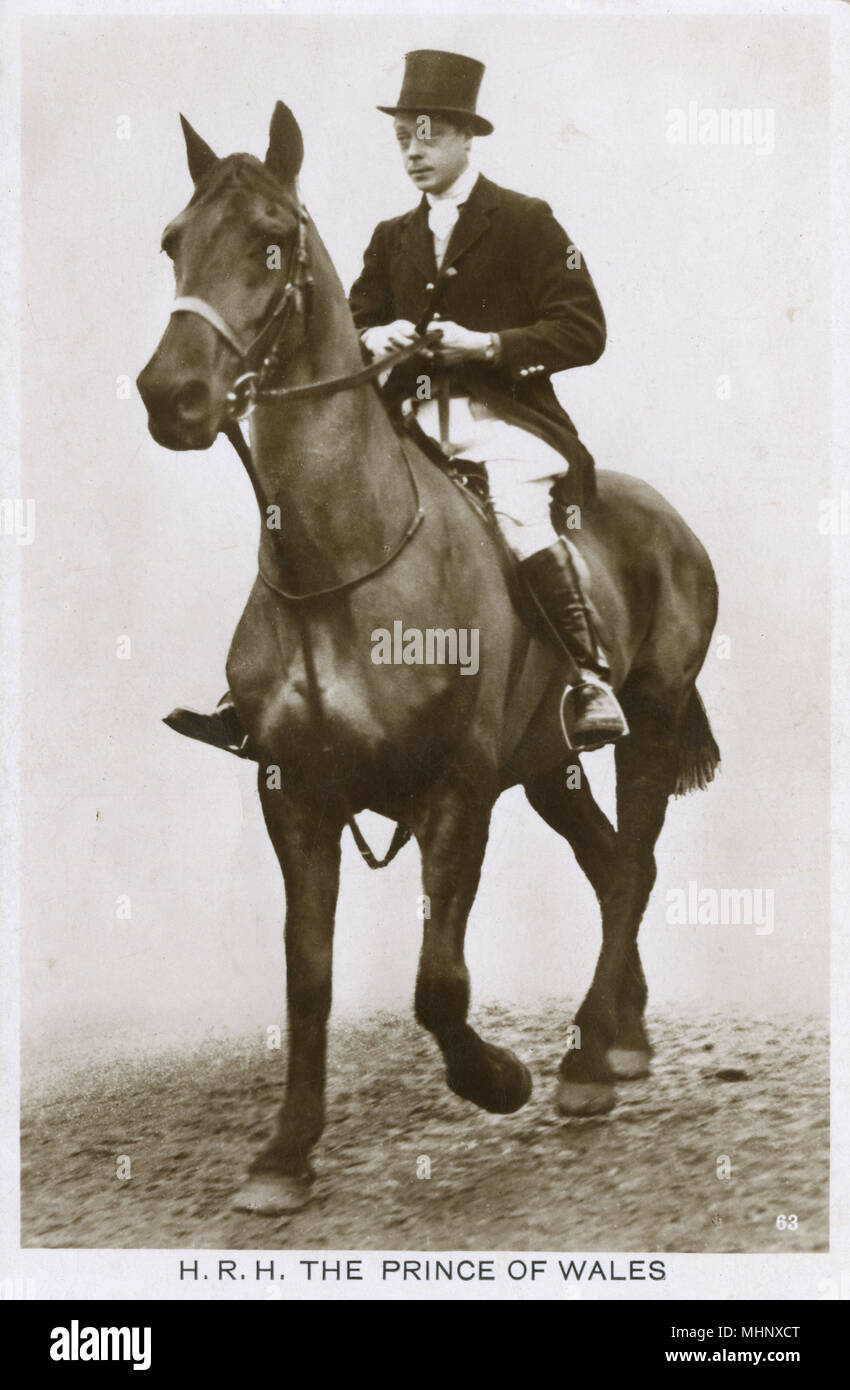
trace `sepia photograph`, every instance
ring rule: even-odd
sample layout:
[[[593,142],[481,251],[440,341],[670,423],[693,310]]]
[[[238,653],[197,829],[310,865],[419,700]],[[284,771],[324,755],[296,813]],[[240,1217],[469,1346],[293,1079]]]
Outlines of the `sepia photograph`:
[[[534,8],[248,4],[150,9],[20,5],[4,92],[4,146],[19,164],[19,200],[6,210],[3,291],[15,329],[4,348],[3,645],[4,1044],[11,1081],[3,1106],[5,1296],[49,1298],[849,1298],[847,1226],[836,1217],[847,1139],[843,862],[848,403],[847,132],[850,6],[560,3]]]

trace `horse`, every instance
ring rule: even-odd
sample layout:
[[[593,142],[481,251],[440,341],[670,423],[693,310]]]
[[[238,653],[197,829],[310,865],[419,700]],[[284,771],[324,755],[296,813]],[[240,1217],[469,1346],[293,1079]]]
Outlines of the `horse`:
[[[334,925],[343,828],[364,808],[380,813],[416,839],[422,862],[423,933],[415,987],[414,1016],[437,1042],[452,1092],[491,1113],[514,1114],[532,1094],[531,1072],[512,1051],[482,1039],[469,1023],[470,979],[464,956],[465,925],[476,894],[493,806],[503,791],[520,784],[534,810],[567,841],[600,902],[602,941],[594,976],[575,1018],[558,1073],[556,1107],[563,1116],[602,1115],[616,1104],[615,1081],[648,1075],[652,1049],[644,1023],[647,989],[636,938],[656,875],[654,851],[670,797],[710,782],[720,755],[695,685],[716,622],[717,588],[708,553],[681,517],[658,492],[634,476],[599,470],[596,502],[572,534],[630,731],[616,745],[616,830],[595,801],[578,756],[565,745],[558,717],[567,658],[521,620],[498,538],[442,468],[392,422],[364,359],[342,284],[296,188],[304,150],[299,124],[287,106],[276,103],[264,161],[245,153],[219,158],[181,115],[193,195],[163,232],[162,247],[173,261],[178,295],[163,336],[137,381],[153,439],[170,450],[206,450],[223,429],[233,439],[251,476],[260,511],[258,573],[231,643],[226,669],[237,712],[257,754],[259,802],[284,879],[288,1054],[286,1089],[275,1132],[254,1159],[233,1203],[236,1208],[270,1215],[294,1211],[310,1200],[313,1149],[323,1132]],[[375,662],[375,635],[401,621],[405,633],[480,633],[480,669],[417,659],[414,641],[401,660]],[[252,406],[250,449],[232,422]]]

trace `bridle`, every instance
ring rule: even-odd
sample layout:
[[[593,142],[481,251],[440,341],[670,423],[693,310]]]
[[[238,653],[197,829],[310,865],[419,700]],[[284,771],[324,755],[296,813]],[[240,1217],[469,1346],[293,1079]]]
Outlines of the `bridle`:
[[[289,261],[285,286],[272,312],[255,336],[247,344],[214,306],[198,296],[179,296],[173,301],[171,314],[191,313],[207,321],[238,355],[243,369],[226,396],[225,421],[222,428],[247,469],[262,509],[266,503],[250,448],[237,424],[261,404],[270,401],[284,402],[331,395],[366,384],[437,342],[440,333],[417,335],[413,342],[350,374],[306,384],[286,387],[274,384],[279,371],[283,334],[293,311],[308,328],[313,296],[313,281],[307,245],[308,211],[300,199],[297,204],[297,236]],[[307,595],[289,592],[273,581],[259,563],[259,575],[271,590],[287,600],[296,601],[324,597],[361,584],[391,564],[408,543],[423,519],[417,484],[407,452],[401,442],[401,453],[411,486],[413,515],[398,543],[367,573]],[[263,354],[258,367],[252,366],[259,352]]]
[[[357,372],[302,385],[287,387],[274,384],[279,368],[283,335],[292,311],[308,325],[312,306],[313,282],[307,245],[308,210],[299,200],[297,207],[298,233],[288,268],[285,286],[272,313],[251,341],[246,343],[215,307],[197,296],[181,296],[172,301],[171,314],[186,312],[195,314],[209,323],[237,354],[244,369],[234,382],[226,398],[226,418],[234,423],[248,418],[257,406],[268,401],[292,401],[330,395],[366,384],[411,358],[438,341],[439,333],[420,336],[411,344],[374,361]],[[266,349],[257,369],[251,365],[266,344]]]
[[[284,288],[270,316],[252,339],[247,344],[213,305],[196,296],[177,297],[172,305],[171,314],[186,312],[195,314],[208,322],[238,355],[244,369],[235,381],[226,399],[228,420],[236,421],[247,418],[271,389],[270,384],[278,369],[282,336],[292,310],[307,323],[310,313],[313,284],[306,241],[309,213],[300,200],[297,206],[297,236],[288,267]],[[266,343],[266,349],[258,368],[251,367]]]
[[[243,368],[226,397],[225,421],[222,428],[247,469],[262,509],[265,503],[251,451],[237,423],[249,417],[257,406],[269,401],[286,402],[336,394],[369,383],[439,341],[439,333],[418,334],[411,344],[396,350],[353,373],[301,385],[287,387],[274,384],[279,371],[283,334],[293,311],[308,327],[313,297],[313,281],[307,245],[308,211],[300,199],[297,204],[297,236],[288,266],[285,286],[272,312],[255,336],[247,344],[214,306],[198,296],[180,296],[173,301],[171,314],[191,313],[207,321],[238,355]],[[321,590],[305,594],[289,592],[273,581],[259,564],[259,575],[271,590],[287,600],[294,601],[324,597],[361,584],[391,564],[412,537],[424,517],[414,473],[402,441],[401,452],[411,486],[414,515],[397,544],[367,573]],[[263,355],[257,368],[251,365],[261,351]]]

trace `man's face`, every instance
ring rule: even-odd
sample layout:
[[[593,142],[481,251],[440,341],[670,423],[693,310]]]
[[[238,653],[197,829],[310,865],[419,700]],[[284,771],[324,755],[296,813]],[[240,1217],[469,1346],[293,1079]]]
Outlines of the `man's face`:
[[[418,189],[438,195],[451,186],[468,165],[472,138],[468,131],[456,126],[442,116],[423,113],[403,113],[394,117],[394,128],[406,172]]]

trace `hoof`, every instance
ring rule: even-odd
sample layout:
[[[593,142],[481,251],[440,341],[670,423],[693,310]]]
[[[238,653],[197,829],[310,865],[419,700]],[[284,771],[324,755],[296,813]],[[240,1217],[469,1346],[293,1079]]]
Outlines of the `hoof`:
[[[304,1207],[310,1200],[312,1181],[310,1176],[297,1177],[267,1173],[259,1173],[248,1178],[232,1201],[232,1209],[241,1212],[250,1212],[256,1215],[275,1216],[294,1212]]]
[[[604,1082],[584,1082],[570,1081],[560,1078],[558,1084],[556,1098],[557,1109],[561,1114],[577,1116],[593,1116],[609,1112],[616,1105],[616,1094],[613,1086]]]
[[[475,1047],[465,1051],[460,1055],[452,1058],[447,1071],[447,1081],[451,1090],[463,1099],[469,1100],[490,1113],[501,1114],[515,1113],[525,1105],[531,1096],[533,1084],[530,1071],[510,1050],[479,1042]]]
[[[617,1078],[625,1080],[633,1080],[650,1075],[650,1057],[648,1053],[637,1049],[611,1048],[607,1054],[607,1061],[612,1071]]]

